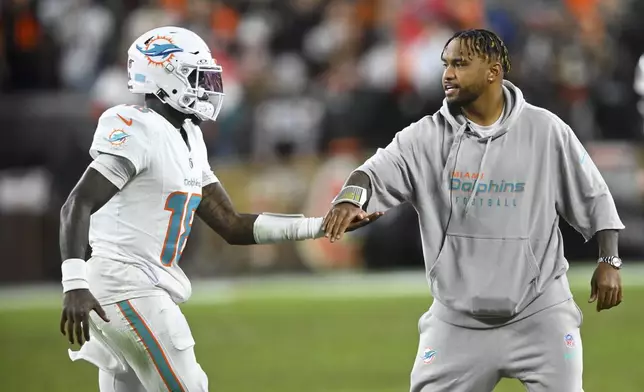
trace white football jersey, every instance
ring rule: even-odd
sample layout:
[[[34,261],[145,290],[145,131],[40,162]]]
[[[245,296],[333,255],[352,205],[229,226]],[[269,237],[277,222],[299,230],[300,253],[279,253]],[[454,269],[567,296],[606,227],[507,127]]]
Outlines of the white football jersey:
[[[202,187],[218,181],[210,167],[201,129],[190,122],[185,122],[188,144],[183,140],[181,133],[163,117],[150,109],[134,105],[120,105],[109,109],[100,117],[90,151],[91,156],[95,158],[100,154],[110,154],[126,158],[133,164],[136,174],[119,192],[91,217],[89,239],[93,252],[88,265],[91,290],[101,303],[130,299],[138,296],[155,295],[165,290],[177,303],[187,300],[192,292],[190,282],[180,267],[181,255],[189,236],[194,217],[201,200]]]

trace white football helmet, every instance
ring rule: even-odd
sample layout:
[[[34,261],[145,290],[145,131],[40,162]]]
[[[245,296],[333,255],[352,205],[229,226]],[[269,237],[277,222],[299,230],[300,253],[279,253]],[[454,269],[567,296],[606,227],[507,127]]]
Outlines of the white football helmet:
[[[222,76],[222,67],[216,63],[207,44],[196,34],[184,28],[168,26],[150,30],[137,39],[128,49],[128,87],[131,92],[137,94],[154,94],[162,101],[182,113],[193,114],[203,121],[211,120],[215,121],[221,109],[224,99]]]

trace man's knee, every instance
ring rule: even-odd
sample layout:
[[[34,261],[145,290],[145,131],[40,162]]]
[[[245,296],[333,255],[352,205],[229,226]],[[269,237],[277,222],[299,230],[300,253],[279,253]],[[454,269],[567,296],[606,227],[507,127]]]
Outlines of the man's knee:
[[[565,391],[578,392],[582,391],[583,366],[583,349],[582,340],[579,328],[581,321],[581,315],[574,302],[571,300],[520,321],[510,327],[513,336],[520,336],[521,338],[509,340],[512,344],[509,361],[505,362],[508,376],[519,379],[530,392],[542,392]]]

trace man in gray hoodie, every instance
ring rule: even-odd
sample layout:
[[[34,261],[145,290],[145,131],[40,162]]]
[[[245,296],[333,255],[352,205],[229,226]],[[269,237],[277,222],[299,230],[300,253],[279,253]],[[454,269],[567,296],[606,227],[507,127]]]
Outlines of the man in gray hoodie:
[[[491,392],[502,377],[519,379],[530,392],[582,392],[582,344],[580,334],[582,314],[572,298],[566,274],[569,265],[565,258],[561,233],[558,227],[560,215],[588,240],[596,235],[599,245],[599,262],[591,280],[591,302],[596,301],[598,311],[618,305],[622,299],[617,243],[618,233],[623,227],[605,181],[570,127],[550,111],[526,103],[520,90],[503,77],[511,68],[506,47],[497,35],[487,30],[470,30],[457,33],[446,45],[443,52],[445,101],[441,109],[400,131],[386,148],[380,150],[351,174],[324,221],[323,228],[331,241],[338,241],[350,223],[375,211],[383,211],[408,201],[418,211],[428,282],[435,301],[419,321],[420,343],[411,376],[411,392]]]

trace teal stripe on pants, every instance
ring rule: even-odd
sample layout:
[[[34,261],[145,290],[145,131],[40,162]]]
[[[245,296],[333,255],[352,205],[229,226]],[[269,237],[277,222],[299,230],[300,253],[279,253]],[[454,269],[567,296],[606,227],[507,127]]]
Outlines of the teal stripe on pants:
[[[164,383],[171,392],[185,392],[180,382],[170,365],[160,345],[148,327],[137,312],[132,306],[130,302],[126,300],[118,303],[117,305],[131,326],[142,341]]]

